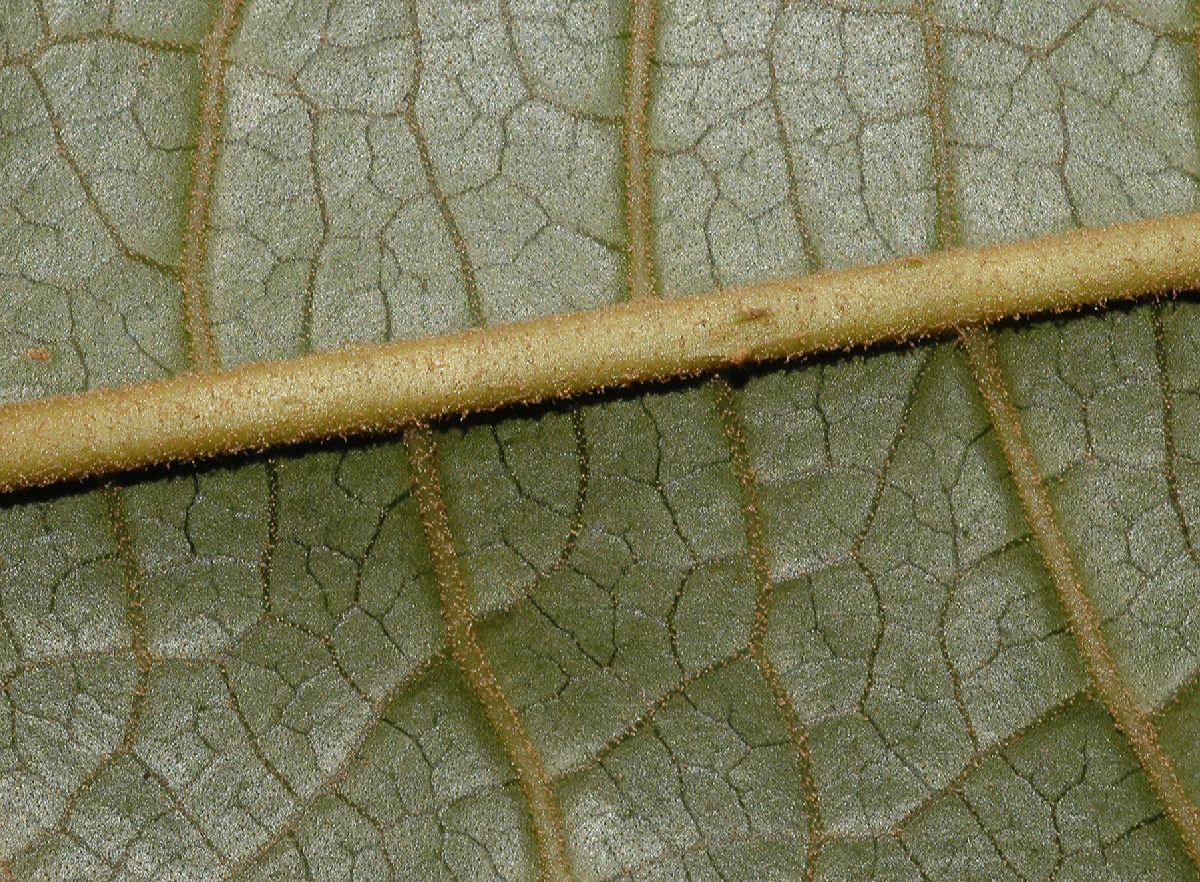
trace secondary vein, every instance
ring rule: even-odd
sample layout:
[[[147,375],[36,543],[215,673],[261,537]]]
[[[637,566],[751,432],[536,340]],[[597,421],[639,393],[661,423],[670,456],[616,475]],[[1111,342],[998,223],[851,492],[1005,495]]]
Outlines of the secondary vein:
[[[625,215],[627,234],[628,276],[628,298],[635,300],[655,296],[657,292],[649,171],[648,111],[650,98],[650,82],[657,0],[630,0],[629,39],[625,78],[623,125],[623,144],[625,160]]]
[[[181,257],[181,274],[185,322],[192,365],[207,371],[220,365],[210,326],[205,279],[205,264],[210,206],[218,154],[221,121],[224,104],[225,58],[244,0],[222,0],[215,12],[210,30],[201,42],[199,57],[201,72],[201,91],[195,150],[188,193]]]
[[[458,562],[436,465],[436,441],[429,429],[413,429],[406,433],[405,439],[411,463],[415,493],[429,547],[451,654],[499,740],[515,773],[528,808],[540,865],[542,882],[568,882],[572,879],[561,820],[551,783],[540,755],[515,709],[508,699],[476,637],[475,617],[470,607],[466,586]]]
[[[766,649],[771,605],[775,584],[770,572],[765,533],[759,510],[758,480],[751,463],[736,394],[724,378],[718,376],[711,384],[719,416],[731,458],[731,464],[739,485],[741,510],[746,543],[756,590],[756,597],[748,650],[779,709],[795,751],[805,804],[806,838],[804,880],[810,882],[815,878],[819,854],[827,838],[813,767],[808,727],[802,718],[788,689]]]
[[[764,535],[758,512],[758,486],[746,446],[736,395],[724,377],[715,377],[710,384],[732,467],[739,484],[739,501],[745,537],[757,594],[752,627],[747,649],[778,706],[796,754],[806,808],[806,829],[805,880],[813,879],[825,832],[812,768],[807,729],[765,649],[768,614],[773,585],[768,566]],[[650,94],[649,78],[657,0],[633,0],[630,9],[630,32],[625,91],[624,140],[626,173],[625,186],[629,297],[635,301],[659,296],[651,209],[651,157],[646,127]],[[789,188],[808,258],[812,256],[809,238],[801,217],[794,187]]]
[[[35,853],[55,834],[66,831],[80,804],[95,785],[121,761],[134,752],[134,742],[146,710],[146,699],[153,660],[147,639],[141,569],[137,559],[120,489],[108,483],[102,490],[108,519],[111,525],[115,554],[121,570],[126,594],[126,614],[135,671],[129,708],[119,741],[101,753],[92,769],[68,792],[58,813],[58,819],[18,851],[14,860],[28,854]]]
[[[1200,868],[1200,815],[1177,777],[1171,758],[1161,749],[1152,719],[1126,685],[1100,629],[1099,618],[1077,574],[1071,552],[1044,487],[998,359],[992,335],[985,327],[966,327],[960,331],[959,343],[966,356],[1018,494],[1028,524],[1083,662],[1103,703],[1127,743],[1178,832],[1192,864]],[[937,177],[938,247],[957,243],[958,237],[942,75],[943,57],[941,30],[927,0],[913,6],[922,31],[930,96],[929,110],[934,147],[934,164]]]
[[[981,331],[962,336],[962,345],[977,382],[1032,533],[1076,643],[1098,695],[1124,737],[1181,838],[1186,852],[1194,865],[1200,867],[1200,814],[1177,776],[1171,759],[1162,748],[1151,717],[1125,684],[1101,630],[1099,619],[1078,577],[1072,555],[1040,477],[1016,409],[1012,403],[991,337]]]

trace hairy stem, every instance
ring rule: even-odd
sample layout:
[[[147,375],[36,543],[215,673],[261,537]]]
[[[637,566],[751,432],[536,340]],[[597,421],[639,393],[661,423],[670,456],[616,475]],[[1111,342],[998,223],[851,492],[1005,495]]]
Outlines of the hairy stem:
[[[195,373],[129,386],[0,406],[0,491],[298,441],[379,431],[517,403],[567,397],[614,386],[692,375],[719,368],[889,340],[910,339],[981,322],[1190,288],[1200,284],[1200,213],[1074,231],[1017,243],[910,257],[874,266],[818,273],[677,299],[639,299],[599,309],[398,342],[347,347],[291,359]]]

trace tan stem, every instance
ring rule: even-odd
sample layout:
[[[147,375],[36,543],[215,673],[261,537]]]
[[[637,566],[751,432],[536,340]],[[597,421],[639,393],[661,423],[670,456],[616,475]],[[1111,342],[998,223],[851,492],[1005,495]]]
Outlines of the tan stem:
[[[124,387],[0,406],[0,491],[298,441],[373,432],[517,403],[567,397],[614,386],[693,375],[718,368],[890,340],[911,339],[971,324],[1191,288],[1200,283],[1200,212],[1069,232],[1011,244],[948,251],[871,266],[825,272],[676,299],[641,299],[597,309],[419,339],[349,347],[284,360],[195,373]]]

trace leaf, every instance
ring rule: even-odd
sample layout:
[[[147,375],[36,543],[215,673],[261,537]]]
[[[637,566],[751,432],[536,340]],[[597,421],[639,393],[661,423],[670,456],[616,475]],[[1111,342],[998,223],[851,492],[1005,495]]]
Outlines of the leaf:
[[[465,421],[395,439],[327,445],[10,496],[0,510],[0,879],[1188,879],[1196,877],[1200,628],[1197,308],[1180,301],[969,333],[965,343],[902,347]],[[0,398],[15,401],[320,349],[582,309],[630,296],[659,296],[1200,207],[1195,15],[1183,2],[857,3],[459,3],[10,0],[0,35]]]

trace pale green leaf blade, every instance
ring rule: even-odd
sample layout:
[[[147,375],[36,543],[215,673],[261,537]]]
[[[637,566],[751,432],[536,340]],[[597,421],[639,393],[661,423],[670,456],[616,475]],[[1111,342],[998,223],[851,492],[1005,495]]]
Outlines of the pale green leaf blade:
[[[435,486],[398,441],[338,444],[12,497],[0,509],[0,879],[523,879],[571,876],[583,879],[1192,879],[1197,874],[1161,794],[1095,693],[967,362],[951,344],[820,359],[799,367],[470,421],[438,431]],[[0,27],[0,399],[19,400],[176,373],[193,366],[187,318],[199,289],[215,352],[224,364],[585,308],[634,295],[664,295],[1196,207],[1198,99],[1194,12],[1183,4],[1015,3],[657,3],[648,43],[644,3],[226,2],[13,0]],[[996,338],[1007,387],[1123,684],[1150,715],[1187,794],[1200,801],[1200,764],[1191,741],[1198,707],[1196,389],[1194,308],[1185,302],[1006,328]],[[651,45],[647,155],[631,162],[625,69]],[[232,12],[238,24],[205,81],[212,23]],[[457,558],[449,570],[426,504],[441,498]],[[195,178],[206,136],[218,144],[209,188]],[[187,220],[199,199],[209,214],[196,240]],[[454,608],[452,573],[461,573],[468,603]],[[637,186],[649,187],[649,217],[634,212]]]

